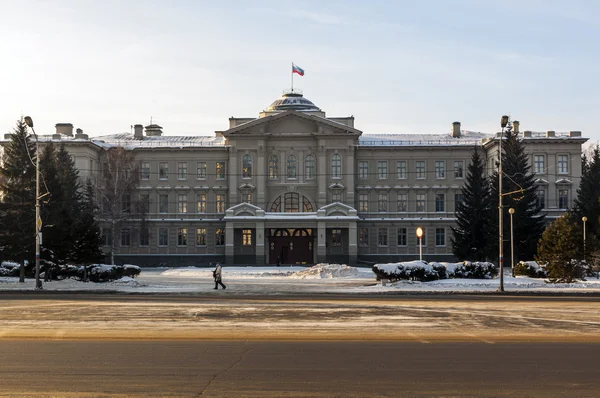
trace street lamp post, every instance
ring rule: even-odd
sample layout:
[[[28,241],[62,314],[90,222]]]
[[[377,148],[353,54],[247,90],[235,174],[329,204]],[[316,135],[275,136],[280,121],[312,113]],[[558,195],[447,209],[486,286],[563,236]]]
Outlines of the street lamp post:
[[[504,292],[503,269],[503,225],[502,184],[503,177],[502,166],[502,143],[505,130],[509,125],[509,117],[504,114],[501,118],[501,133],[499,141],[499,168],[498,172],[499,180],[499,247],[499,263],[500,285],[498,291],[500,292]]]
[[[422,261],[422,239],[424,231],[423,230],[420,226],[416,230],[416,234],[419,240],[419,245],[420,261]]]
[[[585,262],[586,258],[586,225],[587,217],[585,216],[582,217],[583,225],[583,259]]]
[[[508,211],[510,215],[510,220],[511,240],[511,274],[513,278],[515,276],[514,269],[514,247],[513,226],[513,214],[515,213],[515,209],[511,207]]]
[[[36,142],[36,182],[35,205],[36,212],[35,231],[36,240],[35,249],[35,280],[36,282],[35,289],[42,289],[42,282],[40,278],[40,261],[41,229],[40,206],[39,201],[40,197],[39,190],[39,144],[37,135],[34,129],[34,125],[31,117],[27,116],[24,119],[26,124],[33,132]]]

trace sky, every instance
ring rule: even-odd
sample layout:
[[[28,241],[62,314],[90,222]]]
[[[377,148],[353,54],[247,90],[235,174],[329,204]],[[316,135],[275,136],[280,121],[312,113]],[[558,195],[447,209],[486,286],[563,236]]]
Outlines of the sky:
[[[306,1],[101,0],[0,0],[0,56],[3,64],[0,79],[0,130],[10,132],[21,115],[32,116],[37,134],[52,134],[56,123],[71,123],[91,136],[131,131],[131,124],[149,124],[151,120],[162,126],[165,135],[209,135],[228,128],[228,117],[255,117],[290,87],[292,61],[306,71],[303,77],[294,74],[294,86],[331,117],[355,116],[355,127],[366,133],[400,133],[437,134],[450,132],[452,122],[460,120],[463,129],[492,133],[499,130],[499,119],[504,113],[521,122],[521,130],[580,131],[593,142],[600,141],[597,113],[600,108],[600,3],[595,0],[516,0]]]

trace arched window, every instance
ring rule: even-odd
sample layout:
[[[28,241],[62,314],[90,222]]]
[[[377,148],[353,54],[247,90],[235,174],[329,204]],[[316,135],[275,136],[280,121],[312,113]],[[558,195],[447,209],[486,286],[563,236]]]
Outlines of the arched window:
[[[305,159],[305,177],[307,180],[316,178],[315,177],[315,159],[313,155],[307,155]]]
[[[334,178],[341,178],[341,156],[338,154],[334,154],[331,159],[331,177]]]
[[[306,212],[312,212],[313,210],[312,204],[310,202],[306,197],[303,197],[303,211]]]
[[[252,158],[249,154],[245,154],[242,159],[242,178],[251,178],[252,176]]]
[[[287,159],[287,178],[290,179],[296,179],[297,177],[297,161],[295,156],[293,155],[289,155]]]
[[[284,211],[287,212],[299,212],[299,195],[298,193],[288,192],[289,193],[285,193],[284,200]]]
[[[280,212],[281,210],[281,196],[277,197],[273,203],[271,208],[271,212]]]
[[[279,159],[277,155],[270,155],[268,159],[268,176],[269,180],[275,180],[279,179]]]

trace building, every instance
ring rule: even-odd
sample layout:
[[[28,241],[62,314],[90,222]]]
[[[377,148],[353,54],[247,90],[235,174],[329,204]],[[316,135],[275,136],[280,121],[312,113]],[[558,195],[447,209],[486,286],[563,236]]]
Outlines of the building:
[[[354,264],[413,259],[420,253],[415,231],[418,226],[424,228],[423,253],[425,260],[452,261],[450,228],[455,223],[454,213],[474,147],[481,148],[489,172],[494,168],[500,133],[490,134],[461,130],[460,122],[454,122],[448,134],[430,135],[394,134],[365,134],[355,127],[354,117],[329,117],[298,91],[289,91],[254,118],[230,118],[228,130],[216,132],[214,136],[166,136],[159,125],[135,125],[132,132],[89,138],[79,128],[74,136],[72,124],[56,124],[56,133],[41,139],[66,143],[83,179],[101,171],[106,148],[119,145],[133,151],[139,161],[141,177],[140,193],[149,204],[146,232],[134,227],[123,229],[115,257],[117,262],[145,265],[196,265],[219,261],[229,264],[308,264],[323,262]],[[521,131],[517,121],[513,126],[522,136],[537,178],[538,192],[550,220],[570,207],[580,181],[582,144],[586,141],[578,130],[565,133]]]

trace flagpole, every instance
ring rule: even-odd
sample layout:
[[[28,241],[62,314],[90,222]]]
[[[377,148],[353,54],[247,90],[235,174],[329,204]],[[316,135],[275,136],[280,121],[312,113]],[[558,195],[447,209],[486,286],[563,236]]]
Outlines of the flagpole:
[[[293,67],[294,65],[292,61],[291,81],[291,91],[293,94]]]

